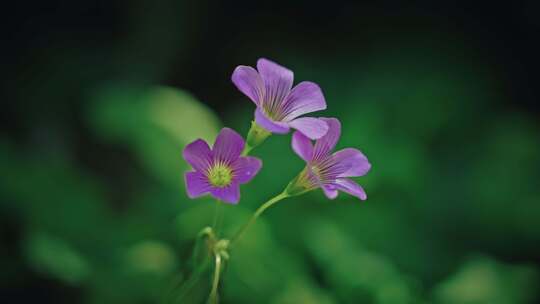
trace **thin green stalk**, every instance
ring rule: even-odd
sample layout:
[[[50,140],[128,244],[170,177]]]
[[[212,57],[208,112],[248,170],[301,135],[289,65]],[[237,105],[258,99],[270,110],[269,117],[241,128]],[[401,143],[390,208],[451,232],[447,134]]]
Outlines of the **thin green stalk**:
[[[216,235],[216,238],[219,234],[219,228],[222,217],[223,212],[222,209],[222,203],[218,200],[216,200],[216,206],[215,208],[213,221],[212,228]]]
[[[181,303],[180,300],[183,300],[192,288],[194,287],[201,277],[207,265],[206,259],[203,263],[194,270],[189,278],[183,283],[178,292],[178,294],[175,298],[177,299],[173,302],[180,303]]]
[[[251,217],[248,222],[242,226],[238,232],[232,238],[230,243],[231,245],[238,241],[244,234],[255,222],[262,213],[267,209],[276,203],[290,196],[285,192],[283,192],[272,198],[259,207],[256,211]]]
[[[176,300],[175,302],[182,300],[189,292],[195,285],[198,282],[208,263],[208,259],[200,260],[201,256],[201,251],[203,243],[209,238],[211,242],[215,242],[215,235],[212,228],[206,227],[198,233],[197,237],[196,237],[190,263],[193,270],[190,275],[185,281],[181,283],[177,292]]]
[[[221,271],[221,267],[222,259],[220,254],[219,253],[215,253],[215,267],[213,280],[212,284],[212,288],[210,293],[208,303],[211,304],[217,304],[218,302],[218,290],[220,278]]]
[[[249,155],[249,154],[254,147],[253,147],[248,144],[246,144],[242,153],[242,156],[246,156]]]

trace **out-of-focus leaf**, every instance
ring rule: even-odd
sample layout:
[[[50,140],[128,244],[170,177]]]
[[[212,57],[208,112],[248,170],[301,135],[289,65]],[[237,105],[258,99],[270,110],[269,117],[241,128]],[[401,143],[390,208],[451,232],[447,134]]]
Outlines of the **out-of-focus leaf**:
[[[365,301],[376,303],[416,303],[421,300],[418,296],[418,291],[416,286],[407,276],[400,273],[388,258],[364,249],[345,233],[334,226],[330,221],[322,220],[314,220],[309,223],[304,240],[319,267],[322,271],[326,281],[330,284],[339,297],[349,303]]]
[[[91,243],[94,251],[98,244],[102,245],[108,241],[109,234],[104,233],[112,223],[103,190],[98,181],[93,177],[78,171],[69,161],[50,157],[38,157],[32,154],[19,152],[11,145],[4,143],[0,143],[0,166],[3,172],[0,176],[0,192],[9,199],[1,203],[12,203],[8,210],[14,211],[12,216],[19,217],[26,224],[31,226],[35,229],[42,229],[52,234],[80,245]]]
[[[170,274],[178,264],[172,249],[164,243],[155,241],[143,241],[131,247],[128,252],[126,258],[127,266],[137,272],[151,273],[159,275]]]
[[[295,304],[300,303],[323,304],[332,304],[337,303],[330,294],[319,288],[307,282],[298,280],[300,281],[294,281],[288,284],[281,292],[278,296],[272,303],[275,304]]]
[[[435,287],[434,292],[435,303],[446,304],[460,303],[463,304],[521,304],[532,303],[532,301],[538,294],[538,272],[527,266],[517,266],[501,264],[489,258],[479,257],[467,261],[457,272]]]
[[[87,260],[78,251],[65,241],[59,238],[43,234],[32,234],[26,240],[24,244],[24,250],[30,265],[37,271],[58,279],[70,284],[81,284],[91,273],[91,267]]]
[[[181,184],[182,173],[187,167],[181,158],[181,153],[184,146],[195,139],[200,138],[212,143],[219,129],[220,123],[216,116],[210,110],[188,94],[180,90],[166,87],[130,87],[117,85],[104,88],[93,97],[92,107],[89,112],[89,121],[98,134],[104,138],[131,146],[141,162],[149,172],[161,181],[176,187]]]
[[[536,219],[540,218],[540,209],[537,204],[530,204],[532,200],[538,196],[538,178],[540,177],[536,164],[540,164],[540,141],[531,121],[521,115],[508,115],[503,119],[496,118],[493,122],[493,127],[488,135],[479,142],[477,152],[472,156],[471,170],[466,177],[468,189],[475,199],[470,203],[480,227],[485,231],[486,239],[493,235],[493,241],[500,242],[502,236],[510,240],[516,237],[524,237],[535,241],[540,240],[540,222]],[[524,209],[528,215],[524,217]]]

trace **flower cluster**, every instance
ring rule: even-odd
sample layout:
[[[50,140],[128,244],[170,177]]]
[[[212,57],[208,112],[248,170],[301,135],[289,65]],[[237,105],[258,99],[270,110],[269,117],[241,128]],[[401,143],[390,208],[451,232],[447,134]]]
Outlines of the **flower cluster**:
[[[186,146],[183,155],[186,161],[193,167],[194,171],[186,173],[185,178],[188,196],[194,198],[209,193],[217,199],[227,203],[238,203],[240,199],[239,186],[248,182],[257,174],[262,165],[262,161],[254,157],[246,156],[252,149],[261,144],[271,134],[287,134],[292,127],[295,131],[292,137],[292,147],[295,153],[306,162],[306,167],[288,186],[285,191],[290,196],[298,195],[318,188],[322,189],[328,198],[334,199],[340,190],[364,200],[368,197],[362,187],[348,177],[364,176],[369,170],[371,166],[366,156],[356,149],[350,147],[331,154],[338,141],[341,133],[341,123],[335,118],[299,117],[306,114],[326,109],[326,102],[320,87],[313,82],[303,81],[293,87],[294,76],[292,71],[269,60],[262,58],[257,61],[257,69],[247,66],[237,66],[232,75],[232,81],[240,91],[253,101],[256,107],[252,126],[247,137],[247,144],[239,134],[228,128],[222,129],[218,136],[212,149],[203,140],[199,139]]]
[[[245,141],[238,133],[228,128],[223,128],[218,135],[212,148],[204,141],[199,139],[186,146],[182,155],[194,170],[185,174],[187,193],[190,198],[195,198],[209,193],[219,201],[234,204],[240,202],[240,185],[245,184],[252,180],[262,167],[262,160],[248,155],[253,149],[260,145],[272,134],[285,134],[294,129],[292,137],[292,150],[307,163],[305,168],[289,183],[283,191],[260,206],[247,223],[243,225],[231,239],[220,239],[214,227],[207,227],[200,232],[198,240],[204,238],[210,253],[214,256],[215,271],[208,303],[218,303],[218,286],[224,262],[229,258],[229,250],[264,211],[281,200],[321,188],[328,198],[335,199],[340,190],[364,201],[367,197],[364,189],[350,178],[364,175],[370,170],[371,166],[366,156],[357,149],[348,148],[332,153],[341,135],[341,124],[337,118],[307,117],[302,115],[326,109],[326,102],[320,87],[313,82],[303,81],[293,87],[293,72],[267,59],[258,59],[257,69],[247,66],[237,66],[232,75],[232,81],[240,91],[253,101],[256,107],[251,127]]]

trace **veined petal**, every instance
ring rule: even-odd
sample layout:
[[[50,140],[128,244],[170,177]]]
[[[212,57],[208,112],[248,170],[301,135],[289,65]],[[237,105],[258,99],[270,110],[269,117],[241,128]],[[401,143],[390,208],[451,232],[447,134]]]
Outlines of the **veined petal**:
[[[319,86],[313,82],[305,81],[295,86],[288,95],[283,104],[283,113],[285,114],[284,121],[288,121],[305,114],[326,109],[326,104],[324,96]]]
[[[239,90],[247,96],[257,105],[258,105],[264,94],[264,84],[258,72],[254,68],[247,66],[238,66],[234,71],[231,78],[233,82]]]
[[[241,154],[244,148],[245,143],[243,138],[237,133],[233,130],[229,128],[223,128],[220,132],[217,137],[212,151],[215,159],[223,162],[229,164],[235,161]]]
[[[325,195],[330,199],[335,199],[338,195],[338,191],[336,188],[336,187],[329,185],[323,185],[321,187]]]
[[[284,134],[288,133],[290,129],[287,123],[274,121],[267,117],[259,107],[255,111],[255,119],[256,123],[260,125],[262,127],[270,132],[280,134]]]
[[[290,127],[296,129],[311,139],[318,139],[324,136],[327,132],[329,128],[327,123],[321,119],[309,117],[301,117],[303,118],[298,118],[288,123]]]
[[[187,193],[190,198],[195,198],[200,196],[210,191],[212,187],[211,187],[206,176],[200,172],[188,172],[185,174],[185,178]]]
[[[366,156],[360,151],[356,149],[352,148],[347,148],[337,152],[333,154],[334,161],[346,170],[338,175],[338,177],[352,177],[363,176],[370,170],[371,166]]]
[[[286,89],[288,93],[292,87],[294,76],[292,71],[274,62],[264,58],[262,58],[257,61],[257,69],[267,89],[271,87],[274,88],[270,91],[275,91],[275,89],[280,88]]]
[[[193,142],[189,144],[184,148],[183,152],[183,156],[186,161],[197,171],[203,172],[209,167],[212,162],[213,155],[208,145],[203,139],[198,139]]]
[[[316,141],[314,148],[314,159],[322,159],[327,157],[332,149],[336,146],[337,142],[339,139],[341,131],[341,125],[339,121],[335,118],[319,118],[328,124],[328,132],[321,138]]]
[[[232,184],[226,187],[216,188],[218,187],[213,187],[210,191],[213,196],[218,199],[224,202],[229,203],[235,204],[239,202],[240,198],[240,193],[239,184],[237,183],[232,183]]]
[[[294,76],[292,71],[271,61],[264,58],[260,58],[257,63],[257,69],[265,86],[265,93],[263,99],[260,103],[269,113],[273,113],[277,115],[282,115],[282,104],[289,93],[292,87]]]
[[[367,199],[367,195],[362,187],[352,180],[347,178],[340,178],[336,180],[334,184],[337,188],[338,189],[356,197],[357,197],[362,200],[366,200]]]
[[[232,164],[233,173],[235,181],[241,184],[248,183],[258,172],[262,166],[262,161],[258,158],[247,156],[249,157],[241,157]]]
[[[309,162],[312,160],[313,152],[313,146],[310,140],[310,139],[300,132],[299,133],[298,131],[293,133],[292,140],[292,147],[295,153],[303,159],[304,161]]]

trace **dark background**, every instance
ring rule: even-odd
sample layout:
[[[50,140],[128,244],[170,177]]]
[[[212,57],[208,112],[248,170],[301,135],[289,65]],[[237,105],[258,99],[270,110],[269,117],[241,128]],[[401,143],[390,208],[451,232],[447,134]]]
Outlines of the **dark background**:
[[[92,1],[23,1],[8,3],[2,8],[0,63],[2,74],[2,100],[0,144],[0,265],[1,301],[10,303],[157,303],[176,276],[190,272],[186,263],[195,233],[211,221],[213,206],[210,199],[190,201],[185,197],[181,175],[187,168],[181,157],[181,148],[191,140],[200,136],[211,139],[222,124],[247,134],[254,105],[234,88],[229,78],[236,65],[254,65],[259,57],[267,57],[295,71],[295,83],[306,79],[319,83],[325,94],[329,110],[319,115],[340,117],[344,127],[341,147],[354,146],[364,151],[373,165],[372,172],[359,180],[370,197],[364,204],[344,195],[329,203],[319,191],[275,208],[232,260],[224,280],[222,299],[227,303],[533,303],[538,300],[540,242],[540,147],[538,105],[540,5],[534,1],[460,3],[453,1],[335,1]],[[289,150],[289,136],[274,136],[254,154],[265,160],[265,168],[253,183],[243,188],[243,201],[238,207],[227,206],[224,232],[238,226],[263,200],[278,192],[301,168],[302,164]],[[192,303],[204,302],[209,283],[203,280],[190,297]]]

